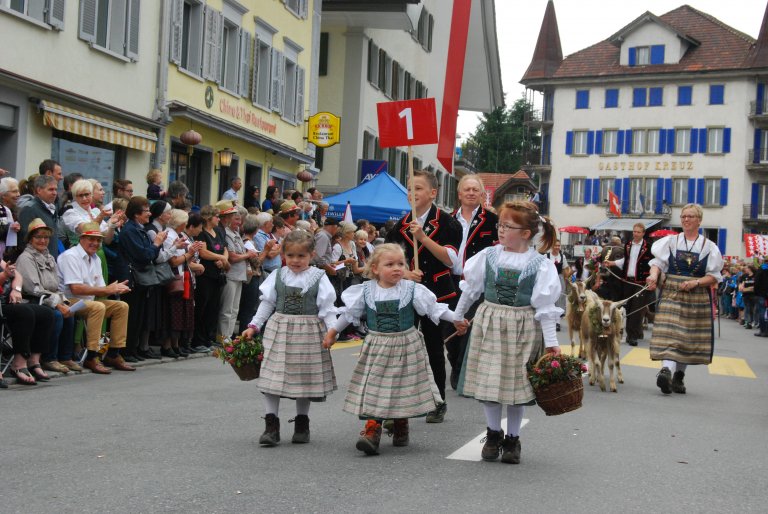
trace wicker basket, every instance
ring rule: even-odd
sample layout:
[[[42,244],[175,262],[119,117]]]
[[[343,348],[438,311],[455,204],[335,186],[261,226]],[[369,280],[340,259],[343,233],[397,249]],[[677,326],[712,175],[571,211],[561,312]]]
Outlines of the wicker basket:
[[[577,409],[582,406],[583,392],[583,383],[581,377],[577,377],[565,382],[558,382],[542,388],[535,391],[537,404],[543,409],[547,416],[560,415]]]
[[[256,362],[248,363],[242,366],[237,366],[233,363],[229,363],[240,379],[242,381],[250,381],[255,379],[260,376],[260,372],[261,362],[257,360]]]

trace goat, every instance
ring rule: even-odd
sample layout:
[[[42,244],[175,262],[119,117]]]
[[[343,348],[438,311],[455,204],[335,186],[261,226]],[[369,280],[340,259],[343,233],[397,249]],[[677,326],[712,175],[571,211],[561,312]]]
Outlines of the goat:
[[[566,321],[568,325],[569,340],[572,347],[572,355],[575,354],[574,332],[580,335],[579,346],[579,358],[584,359],[586,356],[586,351],[584,343],[584,339],[580,332],[587,296],[587,289],[583,281],[570,282],[570,277],[571,273],[567,273],[564,269],[563,274],[565,284],[566,300]]]
[[[619,344],[622,319],[620,309],[628,301],[613,302],[602,299],[592,292],[587,293],[587,303],[582,316],[580,336],[581,341],[586,343],[588,349],[589,371],[589,383],[593,386],[598,381],[601,391],[605,391],[604,365],[607,359],[610,372],[609,383],[612,392],[617,392],[616,382],[614,378],[614,366],[617,371],[617,378],[619,383],[624,383],[619,360],[620,349]]]

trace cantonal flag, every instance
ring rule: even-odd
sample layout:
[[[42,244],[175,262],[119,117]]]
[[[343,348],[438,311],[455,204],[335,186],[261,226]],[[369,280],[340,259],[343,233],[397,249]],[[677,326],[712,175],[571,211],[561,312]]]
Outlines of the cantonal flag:
[[[620,201],[618,197],[614,192],[609,190],[608,195],[609,193],[609,211],[618,217],[621,217],[621,205]]]
[[[768,236],[757,234],[745,234],[744,239],[746,250],[746,257],[761,256],[768,255]]]

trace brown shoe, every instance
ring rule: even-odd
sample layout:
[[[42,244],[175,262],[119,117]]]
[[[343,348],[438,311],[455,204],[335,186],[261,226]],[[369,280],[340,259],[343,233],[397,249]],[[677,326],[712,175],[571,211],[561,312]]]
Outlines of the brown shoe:
[[[94,358],[85,361],[83,366],[91,371],[96,374],[111,374],[112,371],[102,365],[98,358]]]
[[[70,369],[57,361],[50,361],[41,363],[41,366],[44,370],[66,374],[70,372]]]
[[[364,429],[360,434],[361,435],[356,444],[357,449],[369,455],[378,455],[382,429],[381,424],[380,424],[374,420],[368,420]]]
[[[393,439],[392,442],[393,446],[399,447],[408,446],[409,442],[409,419],[394,419]]]
[[[83,368],[73,360],[68,360],[66,361],[60,361],[61,364],[67,367],[70,371],[77,372],[82,372]]]
[[[125,362],[121,356],[115,357],[104,357],[103,362],[105,365],[121,371],[135,371],[136,369]]]

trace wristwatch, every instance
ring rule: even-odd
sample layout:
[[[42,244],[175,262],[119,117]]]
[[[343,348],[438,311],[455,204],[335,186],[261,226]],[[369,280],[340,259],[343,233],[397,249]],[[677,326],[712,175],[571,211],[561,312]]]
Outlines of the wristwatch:
[[[20,293],[22,292],[22,288],[19,286],[15,286],[13,289],[18,292]]]

